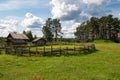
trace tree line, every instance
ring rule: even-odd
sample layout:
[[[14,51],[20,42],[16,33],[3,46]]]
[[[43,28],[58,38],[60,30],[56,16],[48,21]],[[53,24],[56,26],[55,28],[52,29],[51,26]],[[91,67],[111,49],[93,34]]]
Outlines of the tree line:
[[[113,16],[111,15],[107,15],[109,16],[103,16],[100,18],[95,17],[91,17],[90,20],[89,20],[85,22],[81,23],[81,25],[80,25],[76,28],[76,32],[74,34],[77,40],[80,41],[92,41],[97,39],[101,39],[110,40],[117,42],[119,41],[119,37],[118,35],[120,32],[120,20],[117,18],[113,18]]]

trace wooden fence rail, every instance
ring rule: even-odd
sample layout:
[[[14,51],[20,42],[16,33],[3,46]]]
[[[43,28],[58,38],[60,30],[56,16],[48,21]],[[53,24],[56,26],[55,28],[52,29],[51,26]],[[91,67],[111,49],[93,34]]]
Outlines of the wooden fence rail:
[[[53,46],[48,46],[50,47],[46,46],[41,47],[37,46],[13,46],[12,48],[10,47],[5,47],[5,53],[8,54],[16,54],[21,55],[28,54],[29,56],[34,55],[46,56],[50,56],[57,55],[55,56],[62,55],[77,55],[82,54],[86,53],[84,54],[93,52],[97,49],[95,49],[95,45],[93,44],[89,44],[91,45],[80,45],[76,47],[77,46],[68,47],[70,46],[62,47],[64,46],[57,47],[57,48]]]

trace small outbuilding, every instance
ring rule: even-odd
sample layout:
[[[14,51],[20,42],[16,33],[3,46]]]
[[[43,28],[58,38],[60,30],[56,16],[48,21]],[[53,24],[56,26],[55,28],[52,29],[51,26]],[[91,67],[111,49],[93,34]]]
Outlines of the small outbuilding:
[[[12,33],[10,33],[7,37],[7,41],[8,45],[16,45],[27,44],[27,43],[29,39],[25,34],[18,34],[14,32]]]
[[[46,44],[46,40],[43,38],[39,37],[35,39],[31,42],[34,44],[38,46],[42,46]]]

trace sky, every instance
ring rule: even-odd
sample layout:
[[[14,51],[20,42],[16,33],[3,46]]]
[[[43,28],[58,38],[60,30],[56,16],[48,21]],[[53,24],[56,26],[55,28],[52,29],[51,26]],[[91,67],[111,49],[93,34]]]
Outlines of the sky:
[[[36,36],[41,37],[43,36],[42,31],[42,27],[45,23],[45,21],[49,18],[59,18],[61,22],[62,32],[64,33],[63,36],[63,37],[68,38],[72,38],[74,37],[74,33],[76,29],[76,27],[82,23],[83,22],[88,20],[92,17],[98,17],[105,16],[111,14],[114,16],[112,17],[118,17],[120,20],[120,0],[0,0],[0,37],[5,37],[11,32],[15,32],[22,33],[24,30],[27,31],[31,30],[33,34],[34,35],[38,35]]]

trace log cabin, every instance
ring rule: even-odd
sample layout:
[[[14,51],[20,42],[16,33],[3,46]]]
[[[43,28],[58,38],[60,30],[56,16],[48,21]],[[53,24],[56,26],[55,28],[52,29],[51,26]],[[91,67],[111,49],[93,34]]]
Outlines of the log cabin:
[[[35,39],[32,41],[33,44],[38,46],[42,46],[46,44],[46,40],[43,38],[39,37]]]
[[[7,44],[10,45],[18,45],[27,44],[27,43],[29,39],[25,34],[18,34],[14,32],[13,33],[9,33],[9,35],[7,37]]]

